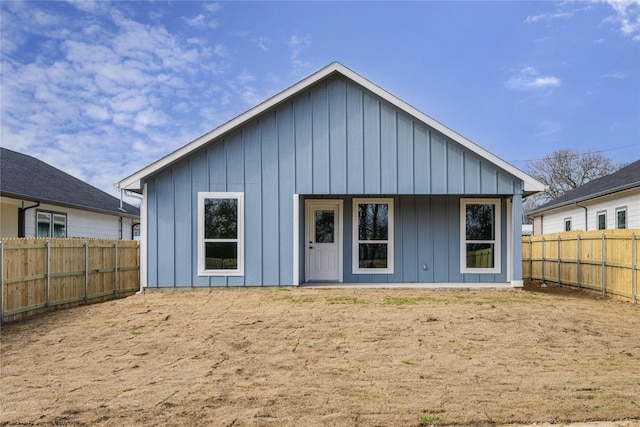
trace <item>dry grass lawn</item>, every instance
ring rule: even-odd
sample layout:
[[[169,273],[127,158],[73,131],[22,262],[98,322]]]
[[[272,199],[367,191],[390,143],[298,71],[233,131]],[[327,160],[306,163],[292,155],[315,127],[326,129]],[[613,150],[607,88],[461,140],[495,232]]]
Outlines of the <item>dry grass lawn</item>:
[[[1,326],[0,425],[183,426],[207,425],[218,426],[368,426],[487,425],[640,419],[640,306],[550,286],[528,285],[525,290],[469,291],[256,288],[150,293],[115,301],[51,313],[29,320]]]

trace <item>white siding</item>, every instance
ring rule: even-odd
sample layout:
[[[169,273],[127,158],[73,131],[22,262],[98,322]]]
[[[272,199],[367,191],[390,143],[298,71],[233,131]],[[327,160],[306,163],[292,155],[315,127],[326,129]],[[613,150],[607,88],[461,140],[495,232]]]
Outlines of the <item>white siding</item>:
[[[0,237],[18,237],[18,210],[20,206],[18,203],[10,199],[5,199],[3,198],[0,204]]]
[[[587,223],[589,231],[597,230],[597,214],[606,210],[606,229],[616,229],[616,209],[622,207],[626,207],[627,211],[627,228],[640,229],[640,188],[618,193],[614,195],[602,197],[578,204],[587,208]],[[564,231],[564,218],[572,218],[572,230],[585,230],[585,214],[584,209],[575,205],[572,205],[542,214],[542,220],[539,215],[533,219],[536,225],[541,222],[541,227],[538,226],[534,227],[534,234],[551,233],[555,233]]]
[[[46,211],[67,214],[67,237],[94,238],[117,239],[132,239],[132,224],[140,221],[129,218],[110,215],[51,205],[42,204],[36,209],[31,209],[27,211],[25,221],[25,236],[34,238],[35,234],[36,221],[35,217],[36,211]]]

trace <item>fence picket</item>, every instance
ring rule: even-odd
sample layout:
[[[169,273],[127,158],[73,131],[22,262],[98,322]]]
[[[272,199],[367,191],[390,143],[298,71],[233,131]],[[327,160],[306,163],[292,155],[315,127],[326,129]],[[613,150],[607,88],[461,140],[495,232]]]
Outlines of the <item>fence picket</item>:
[[[523,252],[523,270],[529,266],[528,278],[536,280],[541,280],[543,284],[554,282],[559,284],[598,291],[604,296],[610,295],[623,298],[636,303],[637,299],[638,265],[639,261],[638,241],[633,230],[599,230],[595,231],[568,232],[544,235],[527,236],[522,238]],[[557,262],[557,277],[554,277],[554,269],[545,268],[551,262]],[[557,240],[558,254],[554,253],[553,240]],[[542,254],[539,259],[534,254]],[[630,264],[628,256],[631,252]],[[575,240],[575,245],[569,243]]]
[[[139,241],[118,241],[102,239],[70,239],[2,238],[0,242],[0,322],[27,317],[42,311],[67,306],[90,303],[134,294],[139,288]]]

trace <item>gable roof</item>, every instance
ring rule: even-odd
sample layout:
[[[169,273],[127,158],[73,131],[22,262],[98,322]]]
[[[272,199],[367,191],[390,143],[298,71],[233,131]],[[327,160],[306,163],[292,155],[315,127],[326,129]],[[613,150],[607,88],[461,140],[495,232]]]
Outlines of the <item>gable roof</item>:
[[[528,215],[535,215],[553,209],[559,208],[603,196],[638,187],[640,188],[640,159],[626,166],[611,174],[588,182],[554,199],[542,206],[529,212]]]
[[[136,191],[142,190],[145,178],[187,156],[194,151],[225,134],[235,129],[266,111],[292,97],[324,79],[337,74],[343,76],[361,86],[439,132],[502,169],[523,181],[525,195],[532,194],[544,190],[544,185],[527,174],[450,129],[339,63],[334,62],[290,87],[224,124],[176,150],[119,182],[116,187],[127,190]]]
[[[123,211],[119,209],[120,205],[119,199],[80,180],[36,158],[7,149],[1,147],[0,156],[0,195],[7,197],[32,201],[127,217],[139,218],[140,214],[139,208],[123,202]]]

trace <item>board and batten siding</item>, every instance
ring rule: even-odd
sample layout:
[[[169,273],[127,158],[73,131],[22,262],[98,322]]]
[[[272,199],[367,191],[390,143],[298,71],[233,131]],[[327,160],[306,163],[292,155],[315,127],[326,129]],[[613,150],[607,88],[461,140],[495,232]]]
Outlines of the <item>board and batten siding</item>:
[[[300,212],[293,213],[293,195],[343,198],[345,202],[344,281],[469,281],[459,273],[459,196],[507,196],[522,193],[523,182],[492,164],[363,88],[346,79],[333,77],[315,85],[214,141],[147,179],[148,286],[223,286],[293,284],[293,217],[299,214],[300,236],[304,236],[304,202],[300,203]],[[198,192],[243,192],[245,199],[245,275],[240,277],[197,277],[197,196]],[[350,275],[350,195],[369,197],[394,197],[396,216],[396,266],[394,275]],[[438,250],[428,249],[413,253],[418,246],[416,235],[436,239]],[[494,275],[464,275],[475,276],[472,281],[495,280]],[[430,261],[429,250],[433,250],[433,261],[426,271],[416,267]],[[446,272],[432,267],[441,263],[448,266]],[[507,252],[504,240],[502,253]]]

